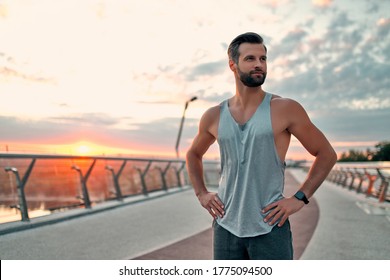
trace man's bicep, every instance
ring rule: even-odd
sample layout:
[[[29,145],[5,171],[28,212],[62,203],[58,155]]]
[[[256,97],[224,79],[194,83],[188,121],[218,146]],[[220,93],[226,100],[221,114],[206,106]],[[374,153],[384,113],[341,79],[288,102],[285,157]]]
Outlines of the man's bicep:
[[[210,146],[216,141],[215,137],[207,131],[203,130],[200,130],[194,139],[191,146],[189,151],[194,153],[199,156],[203,156],[207,151]]]
[[[302,107],[296,109],[297,111],[295,117],[291,126],[288,130],[298,139],[308,152],[314,156],[325,146],[329,146],[329,143],[325,136],[311,121],[309,117],[305,111]]]
[[[311,123],[310,125],[306,125],[297,131],[294,135],[311,155],[316,156],[317,154],[326,144],[327,147],[329,143],[328,141],[324,135],[315,125]]]
[[[206,111],[203,115],[200,121],[199,126],[198,133],[194,139],[191,146],[189,151],[199,156],[203,156],[207,151],[210,146],[216,141],[216,136],[214,132],[216,123],[217,116],[219,113],[219,107],[213,107]]]

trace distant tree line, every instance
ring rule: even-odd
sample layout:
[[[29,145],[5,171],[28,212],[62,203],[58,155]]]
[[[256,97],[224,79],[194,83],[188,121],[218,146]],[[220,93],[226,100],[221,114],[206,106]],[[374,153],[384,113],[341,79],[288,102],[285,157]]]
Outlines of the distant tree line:
[[[375,149],[373,150],[368,149],[365,151],[354,150],[352,149],[347,152],[343,152],[340,157],[338,161],[341,162],[345,162],[368,161],[390,161],[390,142],[388,141],[383,141],[375,145]]]

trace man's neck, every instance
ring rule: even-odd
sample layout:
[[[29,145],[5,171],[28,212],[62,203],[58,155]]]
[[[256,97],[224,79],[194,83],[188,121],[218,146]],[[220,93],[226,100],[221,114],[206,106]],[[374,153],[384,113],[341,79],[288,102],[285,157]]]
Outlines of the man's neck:
[[[261,86],[257,87],[249,87],[241,85],[236,87],[236,93],[232,100],[235,105],[239,106],[244,108],[249,107],[254,105],[255,106],[259,105],[263,99],[265,95],[265,93],[262,88]]]

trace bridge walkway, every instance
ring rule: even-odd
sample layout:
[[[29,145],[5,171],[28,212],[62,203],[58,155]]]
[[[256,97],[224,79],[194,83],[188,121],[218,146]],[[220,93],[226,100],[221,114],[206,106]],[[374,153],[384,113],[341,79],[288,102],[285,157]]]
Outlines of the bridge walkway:
[[[212,244],[211,217],[199,204],[191,188],[187,186],[182,188],[150,194],[146,199],[104,203],[91,209],[83,209],[73,210],[33,219],[29,222],[15,222],[0,225],[0,260],[26,260],[30,259],[59,260],[74,260],[89,259],[94,260],[145,259],[191,259],[195,260],[212,259]],[[389,203],[379,203],[364,196],[347,190],[327,181],[316,193],[308,205],[290,218],[293,232],[295,259],[355,259],[390,259],[390,220]],[[299,169],[286,169],[286,195],[292,195],[307,173]]]

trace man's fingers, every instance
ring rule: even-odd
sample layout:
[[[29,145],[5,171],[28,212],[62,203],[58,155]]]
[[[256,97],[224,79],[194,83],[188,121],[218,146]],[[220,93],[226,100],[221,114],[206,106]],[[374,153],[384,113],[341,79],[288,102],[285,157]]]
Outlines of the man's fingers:
[[[220,200],[216,194],[213,199],[209,202],[209,206],[215,215],[216,215],[222,218],[224,214],[224,206],[222,202]]]
[[[214,202],[218,204],[219,207],[224,208],[224,205],[218,197],[219,196],[216,196]]]
[[[278,224],[279,228],[280,226],[281,228],[286,221],[288,217],[289,216],[284,215],[286,216],[283,216],[283,217]]]
[[[269,221],[279,210],[280,209],[274,208],[272,209],[271,209],[267,211],[263,211],[263,213],[265,213],[269,211],[269,212],[264,219],[265,222]]]
[[[211,211],[216,215],[222,218],[224,214],[223,208],[222,210],[219,206],[211,206],[210,208],[210,212]]]
[[[263,213],[265,213],[276,207],[278,205],[277,202],[273,202],[275,203],[270,204],[263,209],[262,212]]]
[[[199,198],[200,201],[202,206],[207,210],[214,219],[218,217],[218,216],[222,218],[224,214],[224,205],[219,198],[216,193],[209,193]]]
[[[224,213],[224,209],[223,211],[224,207],[223,204],[222,204],[217,201],[213,201],[212,203],[212,207],[218,210],[219,212]]]
[[[264,222],[269,222],[270,225],[272,225],[276,223],[283,215],[282,209],[280,207],[276,207],[264,218]]]
[[[222,218],[224,214],[224,210],[223,209],[217,202],[213,201],[211,201],[206,208],[213,217],[216,218],[218,216]]]
[[[269,223],[270,225],[274,225],[283,215],[284,214],[280,211],[278,212],[273,216],[271,221]]]
[[[215,218],[216,220],[217,216],[211,207],[210,209],[209,207],[208,211],[213,218],[214,220]]]
[[[215,220],[218,216],[222,218],[223,216],[223,214],[216,209],[212,207],[211,207],[207,209],[208,211]]]

